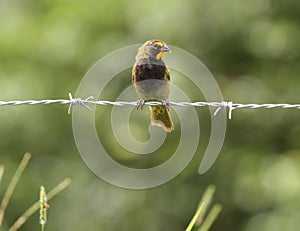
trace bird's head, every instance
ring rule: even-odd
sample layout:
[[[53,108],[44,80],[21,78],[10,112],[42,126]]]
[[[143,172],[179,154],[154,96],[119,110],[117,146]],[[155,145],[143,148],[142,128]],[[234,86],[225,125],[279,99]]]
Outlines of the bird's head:
[[[159,60],[163,57],[166,52],[171,52],[170,48],[167,46],[165,42],[158,40],[148,40],[139,48],[137,57],[136,58],[138,59],[143,58],[147,58],[149,57],[154,59]]]

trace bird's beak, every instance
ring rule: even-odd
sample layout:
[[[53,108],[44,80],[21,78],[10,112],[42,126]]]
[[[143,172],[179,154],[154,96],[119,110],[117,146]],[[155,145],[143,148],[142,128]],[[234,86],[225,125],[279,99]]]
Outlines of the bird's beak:
[[[165,44],[161,49],[161,52],[171,52],[170,48]]]

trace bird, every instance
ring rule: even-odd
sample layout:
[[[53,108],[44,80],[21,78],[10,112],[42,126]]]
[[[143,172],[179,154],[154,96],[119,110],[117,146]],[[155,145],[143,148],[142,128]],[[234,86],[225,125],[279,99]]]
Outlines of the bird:
[[[152,39],[147,41],[139,47],[132,70],[132,81],[136,91],[140,99],[138,102],[137,109],[141,108],[142,110],[145,102],[150,101],[155,101],[162,102],[162,105],[153,106],[149,106],[150,110],[151,118],[151,124],[156,125],[163,128],[167,132],[172,132],[174,128],[173,122],[170,113],[168,104],[169,92],[170,72],[168,68],[162,58],[166,53],[171,51],[165,42],[156,39]]]

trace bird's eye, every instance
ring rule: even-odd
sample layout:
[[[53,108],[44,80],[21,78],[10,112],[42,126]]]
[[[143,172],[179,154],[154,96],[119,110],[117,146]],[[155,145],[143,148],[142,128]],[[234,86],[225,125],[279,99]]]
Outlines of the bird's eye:
[[[160,47],[158,44],[154,43],[153,46],[156,50],[157,49]]]

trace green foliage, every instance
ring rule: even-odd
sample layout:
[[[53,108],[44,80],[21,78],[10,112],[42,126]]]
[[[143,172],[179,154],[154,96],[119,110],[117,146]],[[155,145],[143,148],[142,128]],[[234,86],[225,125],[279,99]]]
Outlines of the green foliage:
[[[32,1],[0,0],[0,100],[59,98],[66,98],[69,92],[75,92],[78,84],[88,69],[99,59],[113,50],[153,38],[159,38],[172,45],[185,49],[203,61],[216,78],[225,98],[234,102],[253,103],[299,103],[300,79],[300,40],[299,15],[300,2],[296,0],[281,1],[277,0],[224,0],[136,1],[130,0],[100,1],[75,1],[57,0]],[[201,139],[197,154],[190,165],[177,177],[167,184],[150,190],[134,191],[117,188],[98,179],[84,164],[76,148],[72,133],[71,118],[67,113],[67,106],[56,105],[46,106],[0,106],[0,164],[4,165],[6,174],[12,176],[20,158],[25,150],[35,155],[31,162],[31,171],[26,171],[7,209],[3,228],[13,223],[37,196],[33,191],[43,184],[54,185],[67,175],[73,179],[72,187],[56,199],[56,205],[48,214],[48,220],[55,221],[47,223],[47,230],[175,230],[184,230],[198,202],[199,192],[211,183],[217,186],[216,199],[224,208],[211,230],[229,230],[246,231],[250,230],[275,231],[280,230],[293,231],[299,228],[300,194],[300,139],[299,110],[276,109],[269,111],[263,109],[255,110],[246,109],[234,111],[232,120],[228,122],[227,134],[224,146],[216,163],[205,175],[198,175],[197,170],[210,135],[208,110],[197,109],[201,124]],[[105,146],[112,151],[118,161],[133,167],[151,167],[168,159],[178,138],[178,130],[169,136],[163,153],[148,161],[148,157],[139,158],[125,151],[111,139],[111,133],[99,134],[105,142]],[[114,91],[107,89],[108,97],[112,97],[131,83],[129,71],[118,84],[114,84]],[[188,89],[191,100],[199,100],[202,95],[182,79],[182,89]],[[39,218],[36,214],[25,223],[21,230],[32,230]],[[146,109],[139,117],[140,127],[147,127],[148,114]],[[135,135],[147,140],[149,134],[139,131]],[[101,108],[97,113],[97,118],[108,113]],[[97,120],[98,127],[105,129],[106,125]],[[0,185],[8,185],[7,178],[3,178]],[[0,199],[4,196],[3,186],[0,190]]]
[[[11,198],[15,191],[17,185],[22,175],[28,164],[31,157],[31,153],[25,153],[23,158],[18,167],[15,173],[10,181],[3,198],[0,203],[0,228],[8,226],[5,221],[7,216],[5,214]],[[40,218],[41,230],[44,231],[45,226],[47,217],[46,211],[49,206],[47,203],[47,197],[44,186],[40,186],[40,199],[26,210],[10,227],[7,231],[14,231],[19,230],[22,225],[40,208]],[[48,199],[50,200],[67,187],[71,182],[70,178],[66,178],[65,180],[61,182],[50,191],[48,195]],[[0,165],[0,183],[2,178],[4,170],[4,166]]]

